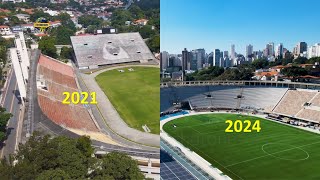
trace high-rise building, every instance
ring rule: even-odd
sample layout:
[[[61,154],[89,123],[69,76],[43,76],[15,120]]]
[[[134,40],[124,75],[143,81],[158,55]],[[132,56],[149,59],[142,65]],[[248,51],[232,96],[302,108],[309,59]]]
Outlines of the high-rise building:
[[[224,58],[227,57],[229,58],[229,52],[228,51],[224,51],[223,54],[224,54]]]
[[[203,68],[203,66],[205,63],[205,58],[206,56],[205,49],[201,48],[203,49],[196,49],[197,57],[197,68],[198,70]]]
[[[276,57],[281,57],[282,59],[283,53],[283,44],[281,43],[277,45]]]
[[[190,61],[191,53],[188,52],[186,48],[184,48],[184,50],[182,52],[182,71],[184,72],[186,70],[190,70]]]
[[[192,50],[190,53],[190,70],[197,70],[197,54],[196,50]]]
[[[220,59],[221,53],[219,49],[215,49],[213,52],[213,66],[220,66]]]
[[[231,46],[231,52],[230,56],[233,61],[236,57],[235,49],[235,45],[233,43]]]
[[[163,71],[168,67],[169,53],[165,51],[164,51],[160,53],[160,70]]]
[[[301,54],[302,53],[306,51],[307,51],[307,43],[305,42],[299,42],[297,45],[297,53]]]
[[[274,56],[275,55],[274,48],[274,43],[272,42],[271,41],[268,45],[269,52],[269,56]]]
[[[306,57],[311,58],[316,57],[320,57],[320,43],[316,43],[315,45],[311,46],[308,48],[308,53],[307,51],[308,56]]]
[[[209,66],[213,66],[214,57],[213,56],[213,52],[211,52],[208,56],[207,58],[207,62]]]
[[[246,57],[247,59],[250,58],[250,57],[253,53],[253,46],[250,44],[246,46]]]
[[[221,51],[220,54],[219,66],[222,67],[224,67],[224,60],[223,51]]]

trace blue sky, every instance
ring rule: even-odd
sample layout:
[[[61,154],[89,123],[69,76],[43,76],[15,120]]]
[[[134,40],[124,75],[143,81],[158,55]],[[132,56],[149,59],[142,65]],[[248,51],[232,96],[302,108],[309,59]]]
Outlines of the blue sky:
[[[320,42],[320,0],[221,0],[161,0],[161,51],[167,51],[170,53],[180,53],[185,46],[189,50],[199,48],[205,48],[207,52],[211,51],[216,48],[230,51],[231,44],[235,44],[237,53],[244,53],[247,44],[252,44],[255,50],[262,50],[268,42],[281,43],[291,51],[294,46],[300,41],[305,41],[310,45]]]

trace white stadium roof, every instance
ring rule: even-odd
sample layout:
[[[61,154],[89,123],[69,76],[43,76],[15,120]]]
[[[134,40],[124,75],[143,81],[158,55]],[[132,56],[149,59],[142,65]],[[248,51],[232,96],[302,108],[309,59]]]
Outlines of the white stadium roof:
[[[142,38],[139,33],[123,33],[119,34],[101,34],[97,35],[75,36],[71,37],[72,44],[76,57],[79,68],[84,67],[88,67],[93,66],[114,64],[131,62],[144,61],[154,60],[154,57]]]

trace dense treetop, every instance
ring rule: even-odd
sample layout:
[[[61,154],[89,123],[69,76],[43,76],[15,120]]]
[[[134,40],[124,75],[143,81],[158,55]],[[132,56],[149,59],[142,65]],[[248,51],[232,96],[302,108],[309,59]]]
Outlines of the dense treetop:
[[[0,163],[0,177],[3,179],[19,179],[24,180],[35,179],[39,180],[50,179],[111,179],[119,180],[124,179],[145,179],[138,167],[137,162],[125,154],[118,152],[109,153],[100,159],[98,159],[92,156],[94,150],[91,145],[90,137],[84,136],[77,139],[72,139],[64,136],[52,137],[48,135],[42,135],[36,132],[24,145],[20,144],[18,152],[9,159],[9,162],[4,160]]]

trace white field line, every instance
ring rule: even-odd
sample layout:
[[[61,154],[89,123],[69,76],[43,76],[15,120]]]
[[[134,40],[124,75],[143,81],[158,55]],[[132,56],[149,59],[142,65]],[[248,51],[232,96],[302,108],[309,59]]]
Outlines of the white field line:
[[[244,179],[240,177],[240,176],[236,174],[225,166],[220,163],[214,159],[212,158],[208,155],[197,148],[191,144],[186,141],[185,142],[187,143],[192,147],[196,149],[200,152],[202,153],[209,158],[213,160],[218,164],[223,167],[223,168],[227,170],[239,178],[239,179],[244,180]],[[184,139],[179,136],[182,140]]]
[[[232,164],[226,166],[226,167],[230,167],[236,165],[247,162],[258,159],[272,155],[279,153],[288,151],[299,148],[311,145],[320,143],[320,141],[317,142],[304,145],[300,146],[298,146],[291,148],[287,149],[272,153],[262,156],[261,156],[254,158],[246,160]]]

